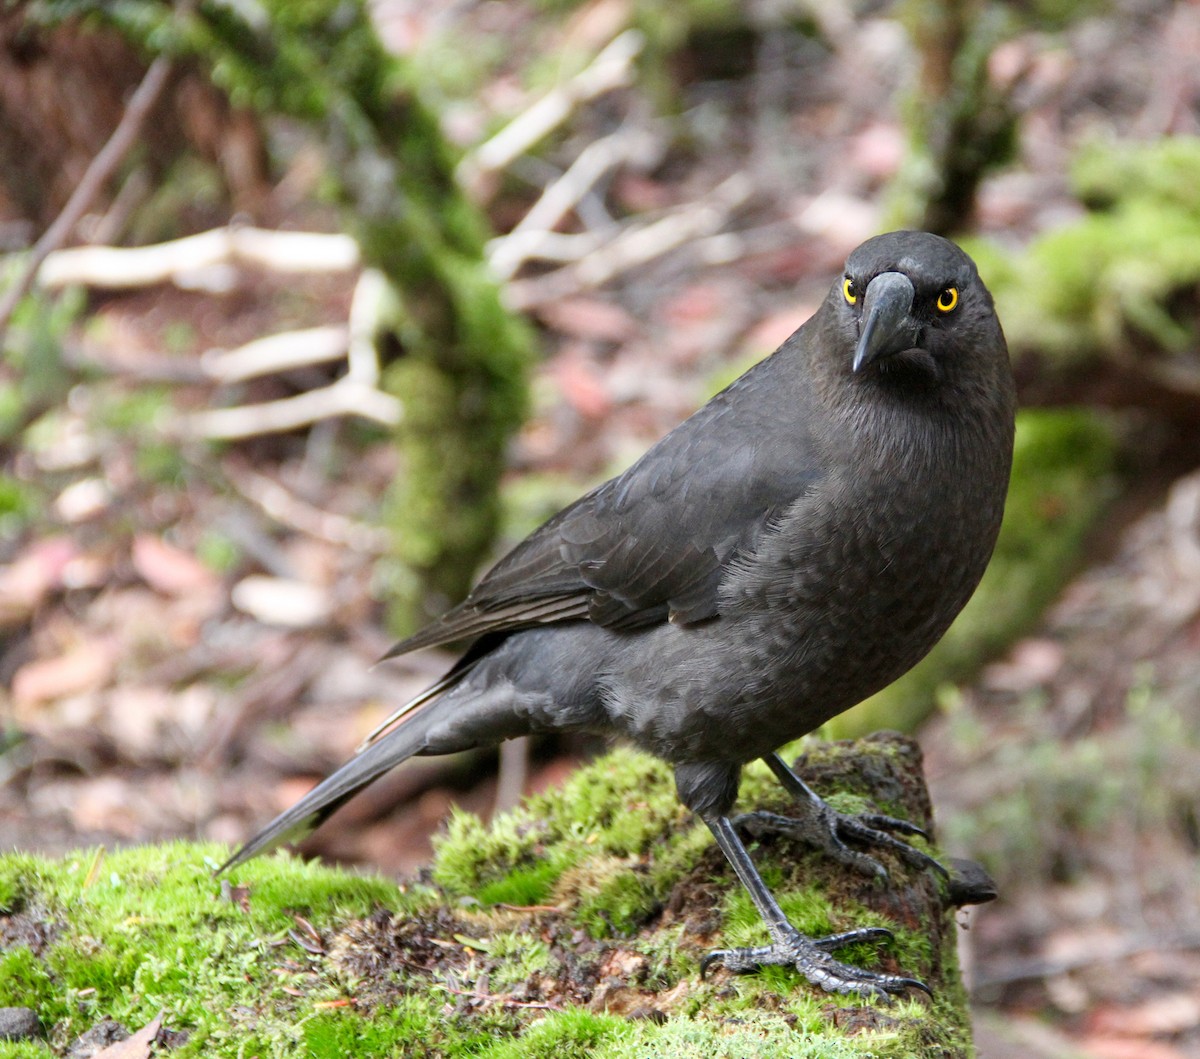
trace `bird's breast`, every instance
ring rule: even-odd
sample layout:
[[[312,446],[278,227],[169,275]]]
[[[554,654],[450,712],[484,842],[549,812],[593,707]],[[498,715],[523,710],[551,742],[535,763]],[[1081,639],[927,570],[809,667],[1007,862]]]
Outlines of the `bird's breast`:
[[[754,695],[797,712],[798,736],[873,693],[911,668],[936,643],[973,592],[991,555],[1000,523],[1007,480],[1007,467],[978,467],[967,454],[982,450],[950,439],[937,451],[926,451],[911,437],[886,451],[862,452],[791,507],[753,554],[736,565],[722,585],[721,614],[761,645],[753,673],[746,673]]]

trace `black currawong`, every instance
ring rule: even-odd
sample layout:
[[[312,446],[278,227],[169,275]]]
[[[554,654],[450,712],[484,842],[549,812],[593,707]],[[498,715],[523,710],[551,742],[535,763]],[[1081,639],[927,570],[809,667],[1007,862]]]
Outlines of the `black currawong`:
[[[793,965],[815,985],[830,991],[887,997],[923,983],[838,962],[830,953],[849,942],[888,936],[871,928],[813,940],[793,928],[759,876],[730,817],[743,763],[762,757],[798,802],[799,821],[753,814],[755,827],[787,827],[858,870],[883,875],[879,861],[846,845],[885,845],[920,863],[934,863],[888,832],[917,833],[902,820],[835,813],[790,770],[775,751],[898,678],[930,650],[974,591],[992,552],[1003,512],[1012,452],[1015,394],[1006,345],[990,296],[969,257],[948,240],[905,230],[870,239],[855,250],[818,311],[781,346],[650,449],[635,465],[557,514],[498,563],[463,603],[389,653],[389,657],[433,645],[469,641],[467,651],[439,682],[401,710],[353,758],[235,853],[226,868],[313,829],[364,786],[410,756],[451,753],[533,732],[584,731],[623,737],[674,765],[679,798],[704,819],[764,918],[772,942],[759,948],[717,950],[705,960],[741,972],[771,963]]]

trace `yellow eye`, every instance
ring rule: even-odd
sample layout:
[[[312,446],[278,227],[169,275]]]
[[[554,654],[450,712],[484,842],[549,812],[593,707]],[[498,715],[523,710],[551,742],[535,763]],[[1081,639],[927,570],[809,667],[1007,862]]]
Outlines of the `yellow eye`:
[[[843,282],[842,290],[845,299],[848,304],[853,305],[857,302],[858,296],[855,292],[853,282],[850,277],[846,277]]]
[[[952,286],[942,290],[936,303],[937,309],[943,313],[948,313],[954,310],[958,303],[959,295],[958,289]]]

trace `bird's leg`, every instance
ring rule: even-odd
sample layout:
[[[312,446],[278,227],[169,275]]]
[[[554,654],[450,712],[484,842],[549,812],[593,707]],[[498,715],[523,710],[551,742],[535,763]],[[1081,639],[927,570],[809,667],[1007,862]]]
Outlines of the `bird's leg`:
[[[862,928],[818,938],[810,938],[800,933],[790,922],[762,879],[728,817],[720,815],[702,815],[717,842],[751,897],[771,935],[771,944],[758,947],[722,949],[709,952],[700,963],[702,978],[718,962],[734,973],[747,973],[765,965],[794,966],[810,983],[826,991],[887,999],[912,987],[931,993],[925,984],[916,979],[862,969],[836,960],[830,953],[853,942],[886,940],[892,936],[888,930],[876,927]]]
[[[796,818],[763,811],[741,814],[732,823],[756,837],[767,832],[781,833],[821,849],[837,861],[864,874],[886,879],[887,871],[876,858],[847,846],[847,840],[863,845],[890,849],[910,864],[921,869],[930,868],[945,876],[949,873],[934,859],[888,832],[926,837],[923,830],[911,823],[882,814],[843,814],[835,810],[814,791],[776,754],[772,753],[763,759],[786,789],[795,797],[802,814]]]

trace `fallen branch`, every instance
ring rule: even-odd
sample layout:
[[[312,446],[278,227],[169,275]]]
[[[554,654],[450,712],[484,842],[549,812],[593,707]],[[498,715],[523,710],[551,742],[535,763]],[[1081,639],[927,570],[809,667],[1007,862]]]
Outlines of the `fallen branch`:
[[[388,283],[383,273],[376,269],[365,269],[360,276],[354,290],[348,315],[347,344],[348,377],[363,386],[377,387],[380,376],[379,361],[377,353],[376,338],[381,329],[380,323],[389,294]]]
[[[297,497],[278,482],[243,465],[226,463],[226,477],[242,497],[257,507],[273,521],[330,544],[347,547],[353,551],[380,554],[386,552],[390,544],[389,534],[383,530],[319,508]]]
[[[345,234],[277,231],[233,225],[159,244],[129,248],[91,246],[60,250],[47,257],[38,274],[39,283],[50,290],[76,284],[105,289],[130,289],[168,282],[188,287],[188,276],[223,265],[246,264],[288,273],[349,271],[359,266],[358,244]]]
[[[398,425],[402,415],[400,402],[391,396],[348,377],[344,377],[332,385],[275,401],[195,413],[185,418],[184,429],[189,434],[211,440],[235,440],[298,429],[326,419],[354,415],[388,426]]]
[[[132,96],[116,128],[92,161],[61,212],[33,247],[22,273],[0,300],[0,348],[3,348],[5,333],[13,311],[20,300],[28,291],[48,257],[66,240],[87,211],[92,202],[136,141],[143,124],[164,90],[172,70],[172,60],[160,55],[152,63]]]
[[[644,46],[645,39],[640,31],[630,29],[623,32],[607,45],[586,68],[563,84],[555,87],[488,140],[465,157],[459,164],[456,175],[463,186],[478,193],[482,177],[505,168],[564,121],[579,104],[611,90],[632,83],[632,63]]]
[[[346,327],[333,325],[281,333],[254,340],[232,350],[213,349],[205,352],[200,359],[201,368],[207,377],[222,384],[233,384],[261,376],[340,359],[347,352],[348,332]]]
[[[648,160],[658,155],[657,143],[645,129],[622,129],[587,146],[562,176],[547,187],[539,199],[517,225],[506,235],[492,241],[488,248],[488,259],[494,274],[501,280],[509,280],[526,261],[542,256],[539,252],[547,235],[555,235],[554,230],[564,217],[573,210],[604,175],[630,160]],[[598,237],[594,237],[593,248],[598,242]]]
[[[599,286],[630,270],[665,254],[692,240],[712,235],[723,226],[729,215],[749,198],[752,190],[751,180],[739,172],[726,180],[702,199],[687,204],[650,223],[630,225],[602,246],[576,263],[536,279],[511,282],[506,290],[510,304],[516,308],[526,310],[582,290]]]

